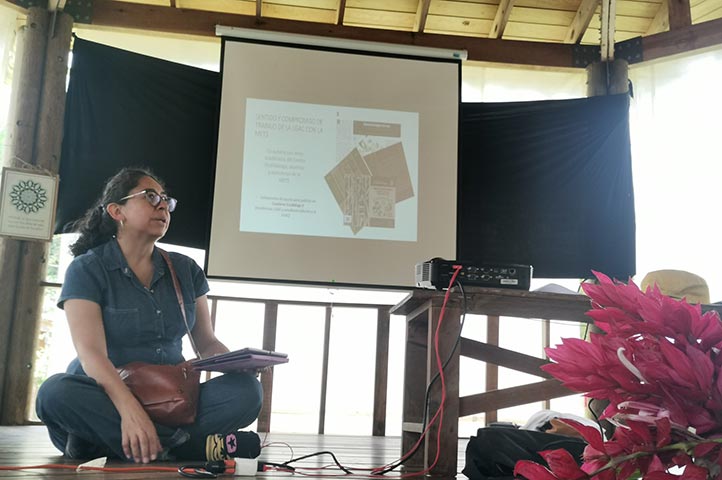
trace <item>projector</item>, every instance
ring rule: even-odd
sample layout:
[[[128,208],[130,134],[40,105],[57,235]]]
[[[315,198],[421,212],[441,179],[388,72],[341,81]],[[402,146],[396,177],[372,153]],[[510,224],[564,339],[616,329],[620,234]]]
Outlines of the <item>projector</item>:
[[[507,288],[529,290],[532,273],[532,266],[516,264],[492,264],[488,263],[478,264],[435,258],[429,261],[417,264],[415,270],[415,281],[417,287],[426,288],[434,288],[439,290],[448,288],[456,266],[462,267],[455,280],[465,286],[474,286],[492,288]]]

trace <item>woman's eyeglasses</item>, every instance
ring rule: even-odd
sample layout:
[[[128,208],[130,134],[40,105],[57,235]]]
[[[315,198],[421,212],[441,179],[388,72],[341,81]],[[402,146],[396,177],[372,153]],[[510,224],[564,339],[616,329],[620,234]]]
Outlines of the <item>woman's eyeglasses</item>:
[[[154,207],[157,207],[161,201],[165,201],[167,204],[169,212],[173,212],[177,205],[177,200],[164,194],[158,194],[155,190],[151,189],[146,189],[126,196],[118,200],[119,202],[125,200],[141,195],[144,195],[146,200]]]

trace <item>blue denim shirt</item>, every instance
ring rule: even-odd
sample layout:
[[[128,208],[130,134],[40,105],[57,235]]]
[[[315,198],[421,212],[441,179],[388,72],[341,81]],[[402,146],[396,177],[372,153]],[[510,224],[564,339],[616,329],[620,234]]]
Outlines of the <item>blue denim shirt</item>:
[[[157,364],[174,364],[183,361],[181,340],[186,331],[170,272],[158,249],[154,249],[152,256],[155,271],[149,289],[144,286],[129,267],[117,241],[113,239],[75,258],[68,268],[57,307],[63,308],[66,300],[73,299],[83,299],[98,303],[101,308],[109,360],[117,367],[133,361],[140,361]],[[202,270],[190,257],[169,251],[182,291],[189,326],[192,330],[195,323],[195,311],[196,299],[209,291],[208,283]],[[85,374],[76,358],[68,367],[67,373]]]

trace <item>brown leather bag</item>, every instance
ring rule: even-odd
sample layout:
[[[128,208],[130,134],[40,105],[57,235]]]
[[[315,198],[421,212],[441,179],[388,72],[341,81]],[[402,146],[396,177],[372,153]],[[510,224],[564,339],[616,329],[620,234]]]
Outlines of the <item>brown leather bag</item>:
[[[200,371],[194,370],[187,361],[176,365],[158,365],[141,362],[132,362],[117,369],[120,376],[154,422],[164,425],[173,427],[191,424],[195,422],[199,390]]]
[[[172,427],[191,424],[195,421],[200,385],[200,371],[195,369],[186,361],[176,365],[159,365],[142,362],[132,362],[118,368],[119,375],[144,408],[153,422]],[[192,337],[185,313],[183,298],[176,274],[168,254],[164,251],[159,249],[169,268],[173,281],[182,315],[192,347],[199,359],[200,356]]]

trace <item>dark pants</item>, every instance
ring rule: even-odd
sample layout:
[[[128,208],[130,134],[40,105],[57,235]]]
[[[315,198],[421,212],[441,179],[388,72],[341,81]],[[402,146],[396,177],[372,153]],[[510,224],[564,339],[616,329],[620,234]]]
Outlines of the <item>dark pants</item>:
[[[120,415],[105,391],[91,378],[83,375],[57,374],[47,379],[39,388],[36,404],[37,415],[47,426],[52,443],[64,454],[69,434],[101,449],[111,456],[125,458],[122,448],[121,421]],[[155,424],[157,433],[164,450],[172,456],[181,456],[172,450],[177,449],[188,460],[203,460],[205,440],[208,435],[230,433],[251,424],[257,417],[261,407],[263,394],[260,382],[251,374],[224,374],[201,384],[196,421],[191,425],[175,428]]]

